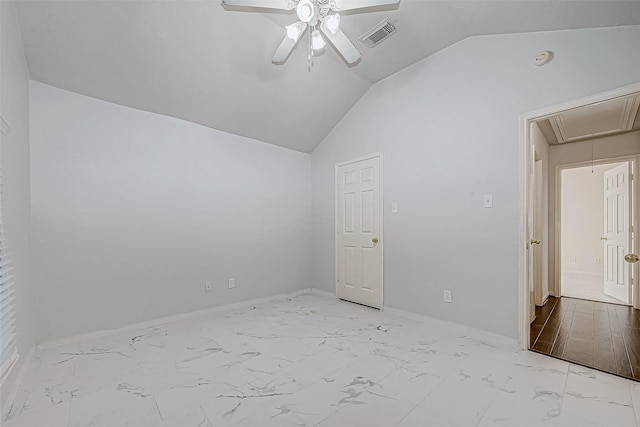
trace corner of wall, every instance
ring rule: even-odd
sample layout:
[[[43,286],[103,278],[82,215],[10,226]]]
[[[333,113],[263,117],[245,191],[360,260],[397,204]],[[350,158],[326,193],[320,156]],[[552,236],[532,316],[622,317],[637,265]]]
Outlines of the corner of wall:
[[[29,101],[29,76],[19,27],[16,3],[12,1],[2,1],[0,5],[0,41],[1,45],[0,76],[0,107],[3,116],[10,125],[9,132],[1,137],[2,146],[4,213],[9,226],[6,232],[6,238],[12,248],[11,257],[14,267],[14,274],[16,285],[16,332],[19,357],[5,379],[0,390],[0,407],[3,411],[10,405],[35,346],[34,332],[35,326],[33,303],[33,286],[30,275],[31,267],[30,231],[31,227]]]

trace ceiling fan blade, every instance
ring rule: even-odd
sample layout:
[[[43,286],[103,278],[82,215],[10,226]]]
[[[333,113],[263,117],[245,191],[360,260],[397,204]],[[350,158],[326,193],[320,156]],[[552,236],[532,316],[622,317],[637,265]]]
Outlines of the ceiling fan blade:
[[[325,28],[324,24],[322,24],[321,29],[323,33],[330,42],[348,64],[352,65],[356,63],[360,60],[361,56],[360,52],[357,49],[340,28],[337,31],[335,35]]]
[[[285,35],[280,45],[276,51],[272,59],[272,63],[278,65],[282,65],[287,59],[293,50],[299,40],[307,29],[307,24],[299,23],[304,25],[304,28],[301,32],[296,42],[287,35]]]
[[[333,0],[332,10],[339,11],[344,11],[354,9],[389,5],[398,4],[400,0]]]
[[[279,65],[283,64],[289,56],[296,44],[292,39],[285,35],[280,45],[274,55],[272,59],[272,63]]]
[[[285,0],[222,0],[222,4],[228,6],[252,7],[257,8],[276,9],[289,10],[293,9],[295,5],[293,1]]]

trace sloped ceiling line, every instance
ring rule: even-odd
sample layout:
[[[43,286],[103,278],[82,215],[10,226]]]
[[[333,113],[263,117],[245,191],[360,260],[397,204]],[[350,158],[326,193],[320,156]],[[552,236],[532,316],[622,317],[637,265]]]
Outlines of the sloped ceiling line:
[[[292,15],[225,10],[218,1],[164,2],[134,1],[17,1],[21,31],[31,79],[74,92],[126,106],[179,118],[213,128],[304,152],[311,152],[355,104],[372,84],[420,60],[470,36],[640,24],[640,1],[483,1],[443,1],[401,0],[398,9],[371,9],[364,13],[344,15],[340,27],[362,52],[362,59],[355,67],[347,67],[333,48],[316,58],[309,73],[307,59],[299,50],[309,43],[303,37],[285,65],[273,66],[270,59],[284,36],[284,26],[291,23]],[[398,33],[374,49],[365,48],[357,38],[386,17],[399,28]]]

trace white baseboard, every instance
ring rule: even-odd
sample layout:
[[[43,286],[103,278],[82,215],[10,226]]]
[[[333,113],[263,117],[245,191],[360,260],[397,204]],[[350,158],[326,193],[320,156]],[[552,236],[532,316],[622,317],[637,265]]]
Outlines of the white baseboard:
[[[15,382],[9,385],[11,388],[7,395],[7,400],[3,404],[0,415],[0,424],[2,424],[2,421],[9,412],[10,411],[16,397],[19,388],[22,383],[27,370],[30,365],[36,349],[36,347],[34,344],[29,351],[16,376]],[[7,385],[4,384],[1,386],[6,387]]]
[[[279,294],[210,308],[177,315],[169,316],[153,320],[131,324],[118,328],[91,332],[60,339],[43,342],[37,345],[37,350],[51,348],[80,341],[102,337],[124,332],[135,331],[146,328],[160,326],[172,322],[190,319],[231,309],[250,306],[277,299],[309,293],[331,298],[336,298],[335,294],[327,291],[315,288],[308,288],[292,292]],[[383,311],[446,328],[461,334],[469,333],[481,337],[482,342],[499,348],[518,349],[518,340],[487,331],[463,325],[400,309],[384,306]]]
[[[589,276],[594,276],[603,277],[604,273],[605,272],[587,270],[581,269],[563,269],[561,273],[562,277],[562,273],[567,274],[571,274]]]
[[[482,337],[482,341],[495,347],[513,350],[518,348],[518,340],[483,330],[451,322],[438,319],[428,316],[400,309],[384,306],[382,311],[412,319],[444,327],[455,331],[462,334],[469,333]],[[311,293],[329,297],[336,298],[335,294],[324,290],[312,288]]]
[[[52,348],[81,341],[99,338],[125,332],[136,331],[142,329],[159,326],[173,322],[190,319],[231,309],[244,307],[258,304],[276,299],[284,298],[313,292],[310,287],[305,289],[268,296],[240,302],[227,304],[210,308],[174,315],[164,317],[148,321],[129,324],[118,328],[108,329],[90,332],[53,340],[45,341],[36,345],[37,350]]]
[[[479,336],[482,342],[488,345],[502,349],[513,350],[518,349],[518,339],[506,337],[502,335],[453,322],[447,321],[416,313],[411,312],[404,310],[385,306],[384,311],[401,316],[442,327],[452,330],[456,333],[463,334],[471,333],[475,336]]]
[[[323,296],[336,298],[336,297],[335,293],[330,292],[323,290],[315,288],[311,288],[311,293],[321,295]]]

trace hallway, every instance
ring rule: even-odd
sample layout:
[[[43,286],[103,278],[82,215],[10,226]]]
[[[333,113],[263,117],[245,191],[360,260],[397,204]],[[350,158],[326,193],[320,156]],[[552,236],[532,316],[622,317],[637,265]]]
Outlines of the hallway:
[[[623,304],[624,302],[604,293],[603,278],[603,273],[598,273],[583,271],[564,271],[561,278],[562,284],[562,293],[564,297],[581,299],[617,304]]]

